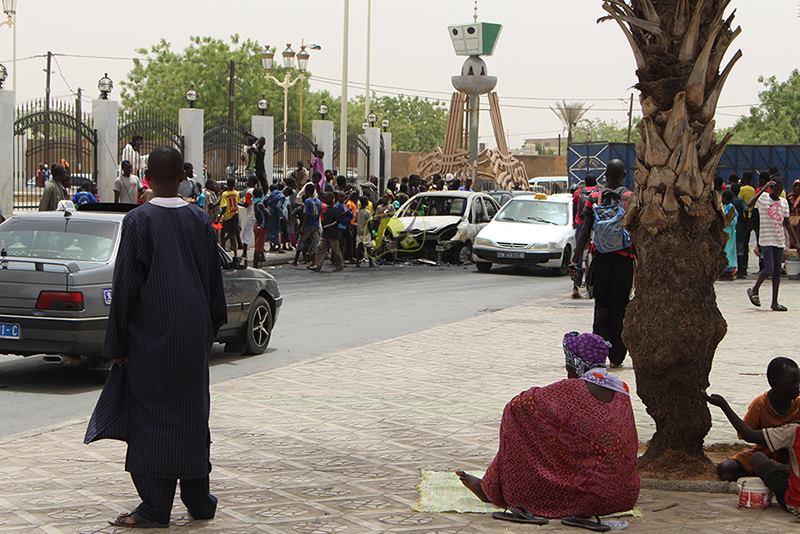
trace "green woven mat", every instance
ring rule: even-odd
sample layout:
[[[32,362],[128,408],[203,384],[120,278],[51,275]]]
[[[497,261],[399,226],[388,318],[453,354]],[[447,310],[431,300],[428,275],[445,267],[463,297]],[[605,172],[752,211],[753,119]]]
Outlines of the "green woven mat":
[[[453,512],[462,513],[483,513],[487,514],[503,510],[489,504],[483,503],[463,485],[458,477],[453,472],[441,472],[422,470],[418,486],[418,501],[412,506],[413,511],[431,513]],[[612,515],[606,517],[613,518],[627,517],[640,518],[644,515],[638,507],[631,511]],[[483,477],[484,472],[471,472],[478,477]]]

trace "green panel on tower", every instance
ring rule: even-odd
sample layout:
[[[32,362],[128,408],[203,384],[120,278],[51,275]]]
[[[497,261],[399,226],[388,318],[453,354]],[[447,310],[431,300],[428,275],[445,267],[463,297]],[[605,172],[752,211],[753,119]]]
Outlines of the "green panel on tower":
[[[502,29],[502,24],[486,23],[481,23],[483,42],[482,55],[491,56],[493,54]]]

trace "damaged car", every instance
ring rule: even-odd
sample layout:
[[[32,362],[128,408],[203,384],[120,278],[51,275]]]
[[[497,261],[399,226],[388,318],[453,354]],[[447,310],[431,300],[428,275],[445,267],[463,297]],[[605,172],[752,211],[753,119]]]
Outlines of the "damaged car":
[[[452,263],[470,263],[472,259],[472,248],[476,237],[480,230],[489,223],[499,210],[499,204],[487,193],[460,191],[445,191],[420,193],[407,201],[396,213],[388,231],[387,238],[398,242],[398,253],[408,255]]]

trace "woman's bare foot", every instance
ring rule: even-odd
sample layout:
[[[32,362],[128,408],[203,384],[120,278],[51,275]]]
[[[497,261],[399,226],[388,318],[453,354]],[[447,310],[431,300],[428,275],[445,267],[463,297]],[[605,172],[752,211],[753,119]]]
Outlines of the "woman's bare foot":
[[[483,491],[481,485],[482,480],[479,478],[459,470],[454,472],[459,478],[464,486],[469,490],[484,503],[491,503]]]

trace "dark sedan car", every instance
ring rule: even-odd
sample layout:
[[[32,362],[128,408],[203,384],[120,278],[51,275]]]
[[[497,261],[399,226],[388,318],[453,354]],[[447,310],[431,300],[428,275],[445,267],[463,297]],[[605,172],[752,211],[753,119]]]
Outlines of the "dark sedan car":
[[[81,358],[97,361],[102,351],[108,314],[113,295],[112,278],[124,213],[79,212],[34,213],[15,216],[0,225],[0,353],[25,356],[45,354],[50,361]],[[267,348],[282,302],[276,279],[265,272],[247,267],[218,248],[228,309],[228,322],[219,332],[216,341],[226,343],[231,351],[261,355]],[[192,324],[186,324],[186,336],[192,336]]]

